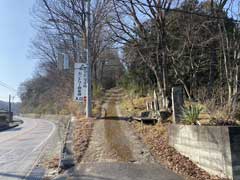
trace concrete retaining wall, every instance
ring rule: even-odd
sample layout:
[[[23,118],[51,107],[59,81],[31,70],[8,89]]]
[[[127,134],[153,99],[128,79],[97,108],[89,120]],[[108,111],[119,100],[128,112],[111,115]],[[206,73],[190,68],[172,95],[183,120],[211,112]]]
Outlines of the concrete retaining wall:
[[[225,177],[236,180],[240,180],[240,127],[209,126],[199,126],[177,125],[169,125],[169,144],[182,154],[188,157],[199,166],[204,169],[211,174],[217,175],[221,177]]]

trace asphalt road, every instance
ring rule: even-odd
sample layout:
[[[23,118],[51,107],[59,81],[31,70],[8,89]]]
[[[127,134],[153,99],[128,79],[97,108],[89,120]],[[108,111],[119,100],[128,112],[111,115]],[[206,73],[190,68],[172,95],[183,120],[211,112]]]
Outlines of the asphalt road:
[[[75,173],[72,173],[72,176],[64,176],[64,175],[55,179],[56,180],[184,180],[184,178],[179,176],[171,171],[165,168],[158,164],[142,164],[128,163],[124,163],[116,162],[108,163],[104,162],[106,163],[90,163],[82,164],[76,171],[75,169]]]
[[[33,169],[37,162],[43,150],[46,143],[55,131],[55,125],[50,122],[45,120],[25,118],[20,118],[25,122],[17,127],[9,130],[0,132],[0,180],[7,180],[26,179],[30,179],[27,178]]]

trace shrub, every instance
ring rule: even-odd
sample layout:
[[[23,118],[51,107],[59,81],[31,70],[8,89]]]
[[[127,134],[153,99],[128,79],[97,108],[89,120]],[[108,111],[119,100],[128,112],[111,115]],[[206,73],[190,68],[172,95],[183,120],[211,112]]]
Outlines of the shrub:
[[[78,116],[80,113],[80,109],[81,111],[79,103],[75,101],[69,100],[67,103],[67,111],[68,111],[75,116]]]
[[[197,124],[197,122],[199,118],[199,116],[203,109],[201,106],[197,105],[191,105],[189,106],[184,108],[183,111],[183,122],[186,124]]]
[[[93,83],[93,98],[99,98],[103,96],[104,95],[104,91],[102,86],[100,85],[95,84],[97,83]]]

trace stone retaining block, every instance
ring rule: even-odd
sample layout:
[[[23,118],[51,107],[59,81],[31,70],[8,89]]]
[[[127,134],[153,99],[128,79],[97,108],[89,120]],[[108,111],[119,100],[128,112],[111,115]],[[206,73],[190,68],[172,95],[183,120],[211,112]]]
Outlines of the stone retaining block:
[[[169,126],[169,144],[182,154],[188,157],[199,166],[211,174],[220,176],[220,177],[233,179],[236,180],[240,180],[240,127],[214,126],[201,126],[181,125],[173,124]]]

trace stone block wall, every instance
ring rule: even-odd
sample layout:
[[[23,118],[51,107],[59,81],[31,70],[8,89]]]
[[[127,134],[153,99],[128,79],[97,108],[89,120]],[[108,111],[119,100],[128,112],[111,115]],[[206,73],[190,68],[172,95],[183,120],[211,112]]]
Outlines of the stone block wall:
[[[169,126],[169,144],[182,154],[188,157],[199,166],[204,169],[211,174],[217,175],[221,177],[225,177],[236,180],[240,180],[240,127],[209,126],[200,126],[178,125],[174,124]]]

